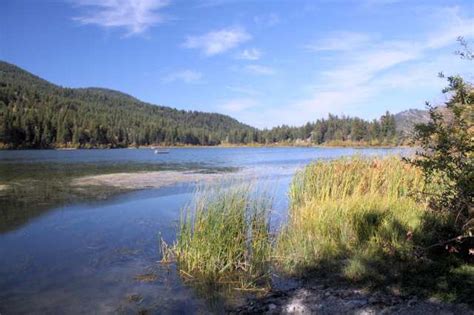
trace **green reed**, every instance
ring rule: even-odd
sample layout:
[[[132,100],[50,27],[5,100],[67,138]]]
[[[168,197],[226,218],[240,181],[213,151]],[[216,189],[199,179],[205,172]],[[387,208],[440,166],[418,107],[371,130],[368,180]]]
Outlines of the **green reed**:
[[[252,289],[264,284],[268,279],[270,267],[271,241],[269,226],[269,216],[271,201],[265,194],[259,194],[254,192],[251,185],[233,185],[223,188],[216,186],[209,187],[197,192],[193,203],[183,209],[180,221],[177,242],[169,248],[176,259],[180,272],[185,278],[210,283],[227,283],[236,288],[243,289]]]
[[[290,189],[290,201],[289,218],[278,237],[275,249],[276,260],[280,270],[292,274],[301,274],[310,269],[316,269],[329,262],[337,262],[346,276],[352,279],[359,279],[369,275],[374,275],[372,266],[386,262],[389,258],[405,259],[411,254],[413,246],[410,236],[419,229],[424,213],[424,205],[413,198],[413,194],[423,188],[423,178],[419,171],[408,165],[396,157],[374,160],[359,158],[341,159],[328,162],[317,162],[310,165],[296,175]]]

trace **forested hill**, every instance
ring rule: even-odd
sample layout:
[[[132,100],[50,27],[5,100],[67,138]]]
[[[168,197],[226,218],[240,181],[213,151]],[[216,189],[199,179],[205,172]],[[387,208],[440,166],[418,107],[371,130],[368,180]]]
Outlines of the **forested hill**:
[[[37,148],[60,147],[123,147],[133,145],[163,144],[170,145],[179,144],[214,145],[226,141],[242,140],[255,132],[254,128],[239,122],[231,117],[220,114],[178,110],[169,107],[157,106],[143,102],[129,95],[116,91],[99,88],[82,88],[76,89],[60,87],[38,77],[14,65],[0,61],[0,145],[4,147],[28,147]]]
[[[44,148],[79,147],[85,148],[102,147],[122,147],[148,145],[216,145],[224,143],[237,144],[304,144],[395,145],[403,143],[413,125],[410,119],[418,115],[393,115],[388,112],[377,120],[369,121],[358,118],[330,115],[325,119],[320,119],[300,127],[280,126],[267,130],[260,130],[241,123],[231,117],[221,114],[179,110],[168,107],[148,104],[122,92],[100,88],[66,88],[53,84],[30,73],[14,65],[0,61],[0,148]]]

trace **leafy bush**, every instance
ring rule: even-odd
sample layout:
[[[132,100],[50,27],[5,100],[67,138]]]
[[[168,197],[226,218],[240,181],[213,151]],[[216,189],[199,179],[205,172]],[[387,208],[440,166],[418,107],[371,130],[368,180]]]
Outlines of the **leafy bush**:
[[[427,103],[430,115],[430,121],[425,124],[420,124],[415,127],[414,141],[421,146],[422,150],[417,153],[417,158],[408,160],[414,165],[422,169],[426,183],[431,183],[432,189],[424,191],[430,197],[430,209],[440,212],[447,212],[452,218],[454,232],[450,234],[439,235],[440,239],[445,239],[437,245],[445,245],[451,252],[460,250],[453,242],[461,243],[467,239],[472,239],[474,224],[474,123],[474,88],[458,76],[451,76],[447,78],[449,85],[442,91],[451,95],[445,107],[434,107]]]

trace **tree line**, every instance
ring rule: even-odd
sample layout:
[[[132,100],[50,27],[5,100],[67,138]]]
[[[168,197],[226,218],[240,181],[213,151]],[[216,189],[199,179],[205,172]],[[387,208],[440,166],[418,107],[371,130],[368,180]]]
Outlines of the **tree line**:
[[[402,139],[401,135],[397,132],[394,114],[387,112],[377,120],[369,121],[358,118],[344,116],[340,117],[336,115],[329,114],[327,118],[319,119],[314,122],[305,124],[304,126],[298,127],[279,126],[271,129],[261,131],[262,135],[263,143],[278,143],[285,142],[289,143],[302,142],[312,143],[317,145],[326,144],[363,143],[373,145],[394,145],[399,144]]]
[[[369,144],[397,144],[399,140],[396,129],[394,116],[387,112],[379,120],[369,121],[358,118],[330,116],[326,119],[321,119],[300,127],[279,126],[271,129],[260,130],[241,123],[231,117],[219,114],[179,110],[167,107],[148,104],[120,92],[98,88],[76,89],[64,88],[54,85],[15,66],[4,62],[0,62],[0,147],[9,148],[37,148],[72,147],[90,148],[97,147],[121,147],[151,145],[194,145],[299,143],[327,144],[343,142],[363,142]]]

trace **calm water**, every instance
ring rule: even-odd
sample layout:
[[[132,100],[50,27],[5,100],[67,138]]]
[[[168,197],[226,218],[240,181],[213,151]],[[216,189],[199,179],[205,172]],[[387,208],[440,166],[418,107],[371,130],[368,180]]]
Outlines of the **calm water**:
[[[67,186],[68,181],[77,176],[139,170],[190,170],[235,173],[245,170],[261,181],[275,193],[273,225],[277,226],[284,219],[287,204],[286,191],[295,171],[313,160],[334,158],[342,156],[400,154],[405,151],[395,149],[304,148],[184,148],[171,150],[169,154],[156,155],[149,149],[50,151],[0,151],[0,183],[15,187],[21,183],[31,183],[27,190],[18,188],[0,191],[1,206],[0,213],[0,314],[33,313],[127,313],[134,314],[141,310],[165,314],[222,312],[227,302],[217,298],[209,299],[208,294],[187,286],[177,276],[173,266],[163,266],[158,263],[160,256],[158,244],[159,233],[169,242],[174,241],[179,210],[191,200],[194,186],[190,184],[177,184],[173,186],[109,195],[103,201],[96,197],[66,198],[66,192],[56,199],[46,196],[48,183],[55,189]],[[146,282],[136,280],[137,275],[156,275],[156,281]]]

